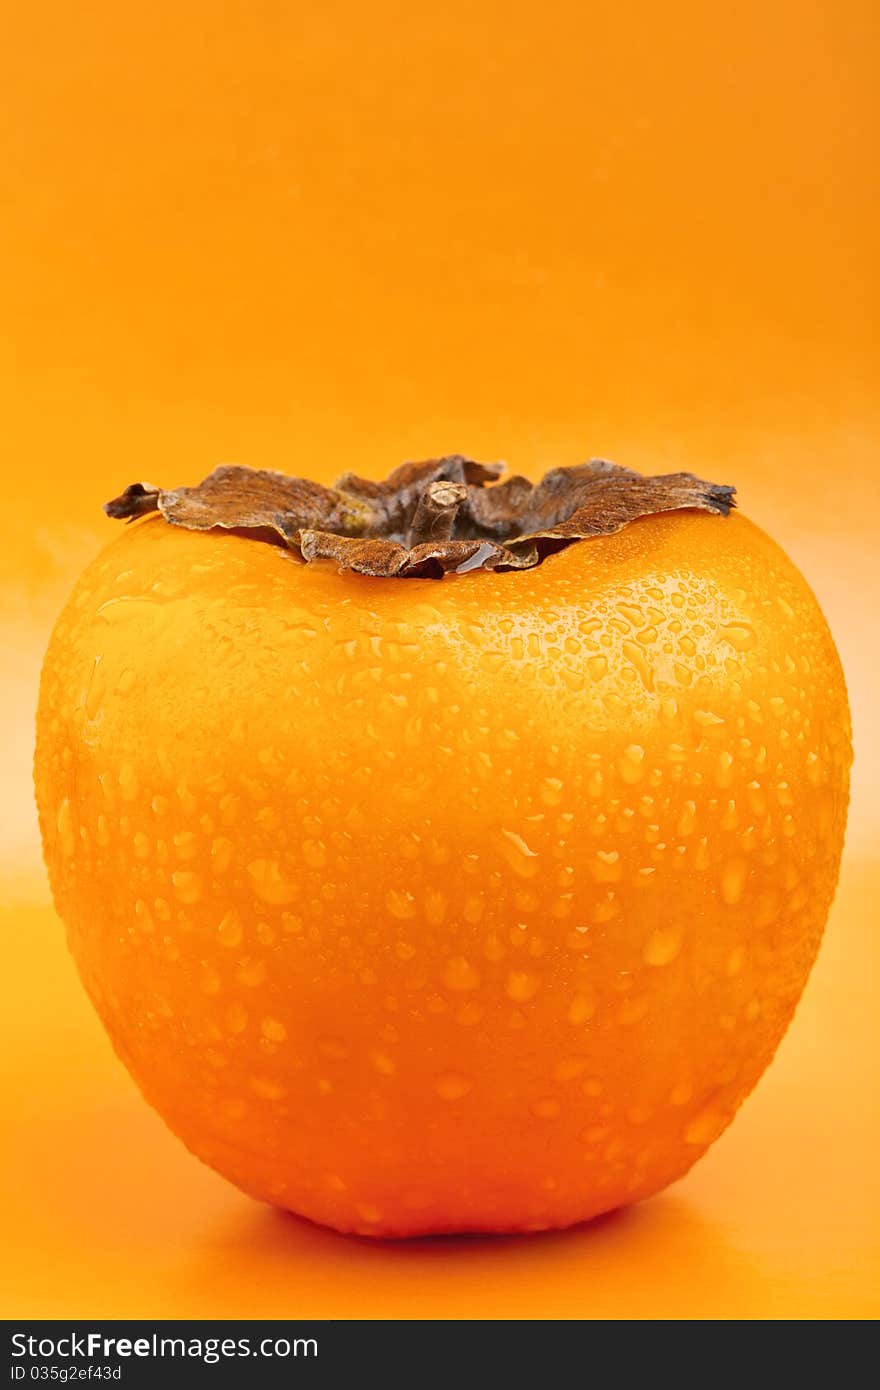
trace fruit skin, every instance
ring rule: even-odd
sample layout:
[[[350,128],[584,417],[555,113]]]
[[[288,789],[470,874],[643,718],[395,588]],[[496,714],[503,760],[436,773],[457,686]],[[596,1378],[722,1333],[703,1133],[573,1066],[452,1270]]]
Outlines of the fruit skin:
[[[530,571],[435,580],[371,580],[302,564],[277,547],[230,535],[185,533],[153,518],[126,529],[83,574],[51,638],[37,716],[36,792],[51,884],[82,979],[116,1048],[148,1099],[193,1152],[251,1194],[343,1230],[373,1235],[476,1230],[537,1230],[576,1222],[655,1192],[685,1172],[724,1128],[773,1056],[809,974],[834,890],[844,833],[851,751],[846,691],[834,644],[814,597],[785,554],[749,521],[682,514],[644,520],[613,536],[575,544]]]

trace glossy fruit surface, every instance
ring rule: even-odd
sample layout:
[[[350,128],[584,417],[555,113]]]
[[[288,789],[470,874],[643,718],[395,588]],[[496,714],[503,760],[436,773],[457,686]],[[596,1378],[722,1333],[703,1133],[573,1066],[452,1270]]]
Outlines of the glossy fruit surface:
[[[836,882],[846,814],[850,744],[845,686],[832,640],[812,593],[781,550],[748,521],[682,514],[635,523],[618,535],[575,544],[528,572],[395,581],[342,575],[251,539],[176,531],[154,518],[129,528],[86,570],[56,628],[45,663],[38,720],[37,795],[53,889],[81,975],[116,1047],[149,1100],[195,1153],[251,1193],[336,1227],[371,1234],[544,1228],[578,1221],[651,1193],[683,1173],[721,1132],[770,1060],[807,979]]]

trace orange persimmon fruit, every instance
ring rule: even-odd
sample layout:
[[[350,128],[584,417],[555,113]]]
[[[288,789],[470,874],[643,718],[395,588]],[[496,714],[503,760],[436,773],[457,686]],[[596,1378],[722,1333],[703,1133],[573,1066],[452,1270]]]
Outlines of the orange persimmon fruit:
[[[149,1101],[193,1152],[250,1194],[339,1229],[373,1235],[546,1229],[576,1222],[653,1193],[684,1173],[724,1129],[773,1056],[808,977],[835,887],[846,817],[850,744],[846,690],[833,640],[809,587],[780,548],[748,520],[678,511],[566,546],[531,568],[401,580],[344,572],[243,535],[178,529],[151,515],[129,527],[86,569],[56,626],[44,665],[38,720],[36,790],[52,888],[81,977],[117,1051]]]

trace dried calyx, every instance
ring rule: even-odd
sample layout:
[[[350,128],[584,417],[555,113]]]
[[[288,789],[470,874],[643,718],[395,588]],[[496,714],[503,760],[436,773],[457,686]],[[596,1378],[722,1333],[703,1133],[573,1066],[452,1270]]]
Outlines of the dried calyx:
[[[287,545],[308,561],[326,557],[345,569],[376,577],[432,577],[478,569],[524,569],[536,565],[546,555],[576,541],[616,532],[633,520],[663,512],[689,509],[726,515],[734,505],[734,487],[712,484],[685,472],[649,478],[601,460],[549,471],[537,485],[518,475],[501,480],[504,465],[485,465],[458,455],[402,465],[380,483],[346,474],[330,489],[310,480],[238,466],[219,467],[199,485],[166,491],[144,483],[133,484],[104,507],[112,518],[133,519],[157,510],[168,523],[196,530],[222,528]]]

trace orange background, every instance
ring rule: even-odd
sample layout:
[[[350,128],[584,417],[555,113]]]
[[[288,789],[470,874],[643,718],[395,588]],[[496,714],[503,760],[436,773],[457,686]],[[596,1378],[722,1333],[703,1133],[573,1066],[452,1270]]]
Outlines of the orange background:
[[[869,0],[745,0],[740,4],[505,0],[292,4],[252,0],[66,5],[38,0],[5,16],[0,155],[6,190],[0,228],[2,470],[2,950],[0,1040],[6,1316],[845,1318],[878,1315],[877,901],[880,896],[877,524],[880,488],[877,388],[877,7]],[[38,662],[54,615],[80,566],[112,532],[98,505],[134,478],[177,485],[231,460],[331,478],[349,468],[376,476],[403,459],[459,449],[531,472],[599,453],[648,472],[684,467],[739,486],[742,508],[784,544],[814,585],[836,634],[850,682],[857,741],[852,816],[843,879],[824,948],[797,1018],[770,1073],[729,1132],[685,1181],[652,1202],[569,1233],[524,1239],[370,1244],[340,1237],[252,1204],[190,1158],[145,1106],[110,1050],[76,982],[42,875],[29,779]]]

